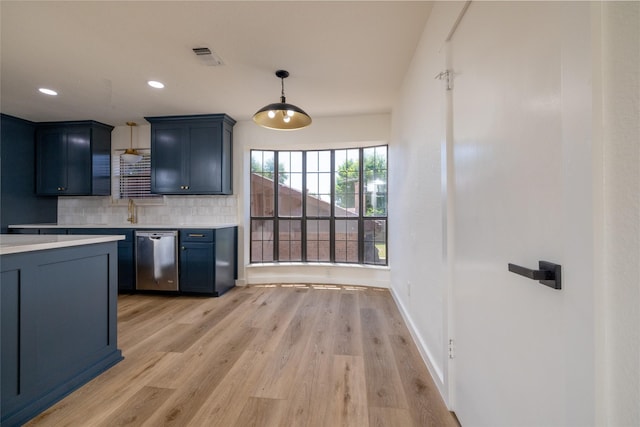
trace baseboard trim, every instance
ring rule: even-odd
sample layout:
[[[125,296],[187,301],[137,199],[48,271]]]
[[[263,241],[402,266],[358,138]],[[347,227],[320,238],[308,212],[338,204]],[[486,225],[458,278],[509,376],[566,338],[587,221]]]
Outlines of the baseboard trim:
[[[390,291],[394,301],[399,310],[424,362],[428,369],[440,394],[448,408],[451,410],[448,397],[447,388],[444,379],[444,374],[440,368],[439,370],[434,362],[435,359],[428,347],[419,334],[413,321],[402,302],[397,296],[394,288],[390,286]]]

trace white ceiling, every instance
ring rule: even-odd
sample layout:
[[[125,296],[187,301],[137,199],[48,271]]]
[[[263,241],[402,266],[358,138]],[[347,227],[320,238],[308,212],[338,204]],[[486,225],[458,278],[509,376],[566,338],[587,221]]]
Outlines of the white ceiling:
[[[0,4],[1,22],[1,88],[0,100],[1,112],[34,121],[80,120],[91,119],[117,126],[131,120],[141,123],[144,116],[226,113],[238,120],[247,120],[262,106],[279,100],[281,82],[273,73],[282,67],[292,74],[285,82],[286,101],[298,105],[314,117],[389,112],[423,30],[431,8],[430,2],[370,1],[226,1],[117,1],[47,1],[39,2],[2,0]],[[191,50],[196,47],[208,47],[220,56],[226,64],[216,67],[203,66]],[[165,90],[151,89],[146,83],[150,78],[166,83]],[[40,86],[58,90],[58,97],[42,95],[37,90]]]

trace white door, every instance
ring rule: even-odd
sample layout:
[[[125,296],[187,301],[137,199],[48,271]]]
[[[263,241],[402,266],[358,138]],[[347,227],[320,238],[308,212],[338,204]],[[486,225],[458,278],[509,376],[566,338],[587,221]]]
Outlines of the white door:
[[[586,426],[594,424],[594,337],[593,224],[591,34],[590,4],[580,2],[472,2],[450,42],[450,61],[453,72],[453,124],[455,195],[455,243],[453,300],[455,341],[454,408],[463,426]],[[539,259],[562,264],[562,290],[555,290],[508,271],[508,262],[537,270]]]

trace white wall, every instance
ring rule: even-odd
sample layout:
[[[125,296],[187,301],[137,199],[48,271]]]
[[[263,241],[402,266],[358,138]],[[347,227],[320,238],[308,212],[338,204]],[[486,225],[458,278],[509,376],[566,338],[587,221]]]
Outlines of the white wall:
[[[447,398],[446,382],[447,372],[447,294],[447,227],[447,199],[441,188],[447,183],[442,164],[445,148],[445,82],[433,78],[446,69],[445,40],[463,7],[465,2],[439,2],[434,6],[408,72],[403,83],[399,99],[393,111],[392,140],[390,147],[389,209],[390,251],[393,256],[391,280],[392,291],[443,396]]]
[[[640,426],[640,80],[640,2],[629,2],[604,2],[602,6],[602,88],[602,127],[604,146],[604,206],[605,214],[604,233],[605,265],[603,274],[606,303],[605,349],[604,362],[606,369],[604,385],[606,409],[601,425],[616,426]]]
[[[239,245],[240,259],[238,284],[275,283],[318,283],[363,285],[383,287],[389,287],[389,268],[374,266],[354,266],[325,264],[319,265],[312,264],[304,265],[287,263],[249,266],[249,195],[249,176],[247,172],[250,164],[250,149],[309,150],[331,148],[335,149],[387,144],[390,137],[390,114],[374,114],[369,115],[336,117],[314,117],[312,125],[307,128],[290,132],[277,131],[261,128],[251,121],[241,121],[234,127],[234,191],[238,196]],[[390,264],[396,257],[390,251]],[[389,241],[395,239],[394,234],[390,232]]]

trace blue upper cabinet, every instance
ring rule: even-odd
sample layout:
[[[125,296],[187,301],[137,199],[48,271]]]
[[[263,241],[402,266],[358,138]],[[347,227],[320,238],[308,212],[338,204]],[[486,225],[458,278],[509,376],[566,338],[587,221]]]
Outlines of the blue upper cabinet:
[[[78,121],[76,122],[58,122],[38,123],[36,130],[36,194],[41,195],[60,195],[86,196],[111,195],[110,175],[111,137],[112,126],[93,121]]]
[[[232,145],[234,120],[225,114],[203,115],[155,117],[145,117],[151,124],[151,189],[152,193],[167,194],[232,195]]]

